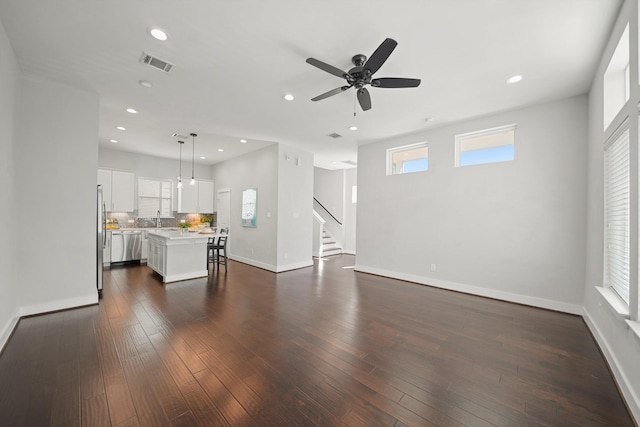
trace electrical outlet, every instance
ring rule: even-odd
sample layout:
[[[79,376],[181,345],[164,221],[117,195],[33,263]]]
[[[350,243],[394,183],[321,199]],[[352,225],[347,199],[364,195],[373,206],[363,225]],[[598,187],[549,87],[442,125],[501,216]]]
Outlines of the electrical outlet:
[[[431,264],[430,266],[430,270],[431,272],[435,272],[437,268],[436,264]]]

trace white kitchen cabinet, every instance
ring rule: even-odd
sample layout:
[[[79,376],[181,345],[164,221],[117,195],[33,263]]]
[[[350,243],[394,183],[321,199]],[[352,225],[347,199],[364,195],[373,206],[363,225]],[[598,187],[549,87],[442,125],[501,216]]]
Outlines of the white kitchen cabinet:
[[[142,230],[142,236],[141,243],[142,241],[141,248],[141,260],[142,262],[146,262],[148,258],[148,251],[149,253],[148,246],[148,231],[146,230]]]
[[[183,187],[179,191],[179,206],[178,213],[197,213],[198,201],[198,193],[199,181],[196,181],[195,185],[190,185],[188,181],[183,183]]]
[[[214,213],[214,182],[206,180],[196,180],[195,186],[187,182],[184,183],[183,188],[179,190],[179,213]]]
[[[112,173],[112,201],[113,211],[120,212],[132,212],[134,209],[135,198],[134,194],[135,178],[135,174],[130,172],[114,171]]]
[[[108,212],[133,212],[135,203],[135,198],[134,194],[135,188],[135,173],[129,172],[105,169],[98,169],[98,184],[103,185],[103,198]]]
[[[101,185],[103,190],[103,202],[107,211],[111,211],[112,203],[111,195],[112,191],[112,174],[110,170],[98,169],[98,185]]]

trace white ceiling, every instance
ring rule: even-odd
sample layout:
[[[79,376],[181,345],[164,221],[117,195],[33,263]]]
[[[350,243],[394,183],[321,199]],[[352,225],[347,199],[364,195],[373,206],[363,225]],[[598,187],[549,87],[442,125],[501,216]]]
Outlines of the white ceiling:
[[[197,163],[213,164],[276,141],[315,153],[315,165],[331,169],[346,167],[343,161],[356,161],[358,145],[517,107],[587,93],[599,58],[622,1],[618,0],[322,0],[238,0],[234,1],[192,0],[0,0],[0,16],[22,70],[93,91],[100,96],[100,144],[105,147],[177,159],[178,143],[172,134],[199,133],[195,147]],[[422,79],[421,87],[405,89],[370,88],[373,108],[354,117],[354,89],[318,102],[309,99],[341,85],[345,82],[304,62],[310,56],[345,70],[352,68],[351,57],[359,53],[369,56],[387,36],[396,40],[399,45],[374,77],[405,77]],[[166,74],[139,62],[143,50],[176,65]],[[164,28],[170,39],[161,43],[146,33],[152,27]],[[506,85],[505,80],[516,73],[525,76],[519,84]],[[141,79],[154,83],[152,89],[138,85]],[[344,136],[336,140],[326,136],[334,131]],[[295,101],[284,101],[284,93],[294,94]],[[191,137],[183,148],[191,155]],[[124,109],[134,107],[139,113],[133,116]],[[127,131],[115,130],[121,124]],[[358,131],[347,130],[354,124]]]

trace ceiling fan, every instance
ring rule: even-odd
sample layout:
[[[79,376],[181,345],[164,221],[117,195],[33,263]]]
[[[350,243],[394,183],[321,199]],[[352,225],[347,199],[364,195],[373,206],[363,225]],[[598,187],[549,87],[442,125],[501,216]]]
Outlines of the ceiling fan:
[[[311,99],[313,101],[318,101],[332,96],[345,91],[355,86],[358,101],[361,107],[365,111],[371,109],[371,98],[366,86],[385,88],[399,88],[416,87],[420,85],[422,80],[418,79],[391,77],[373,78],[373,74],[377,72],[397,46],[397,41],[387,37],[368,59],[365,55],[359,54],[352,57],[353,67],[347,72],[314,58],[308,58],[306,62],[326,72],[346,80],[347,85],[339,87],[317,96]]]

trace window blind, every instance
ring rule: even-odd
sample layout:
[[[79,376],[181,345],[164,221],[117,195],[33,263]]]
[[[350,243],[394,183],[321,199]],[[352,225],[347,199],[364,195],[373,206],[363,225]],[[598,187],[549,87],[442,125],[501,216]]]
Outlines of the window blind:
[[[164,181],[140,178],[138,182],[138,191],[139,195],[138,204],[138,216],[141,218],[155,218],[160,210],[161,217],[171,217],[171,206],[172,184],[170,181]]]
[[[629,252],[630,240],[629,226],[630,222],[629,131],[628,127],[615,133],[605,145],[604,162],[604,175],[605,180],[604,197],[605,240],[604,261],[604,285],[611,287],[628,305],[629,301],[629,282],[630,260]]]

